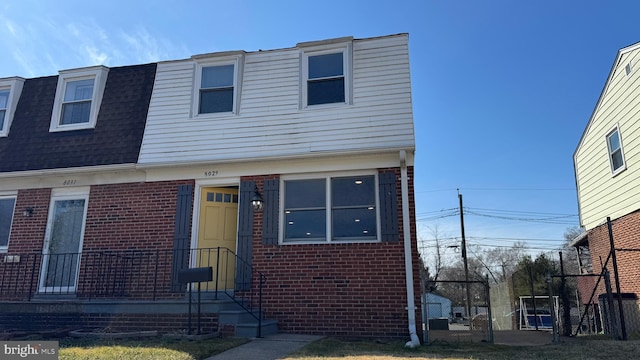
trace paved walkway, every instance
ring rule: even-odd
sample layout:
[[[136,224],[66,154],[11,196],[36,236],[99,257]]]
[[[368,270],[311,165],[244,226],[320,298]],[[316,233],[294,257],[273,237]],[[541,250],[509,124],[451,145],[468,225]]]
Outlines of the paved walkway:
[[[247,343],[214,356],[208,358],[205,360],[254,360],[258,359],[263,360],[273,360],[282,359],[291,353],[301,348],[309,343],[322,338],[322,336],[310,335],[280,334],[272,334],[264,337],[254,339]]]

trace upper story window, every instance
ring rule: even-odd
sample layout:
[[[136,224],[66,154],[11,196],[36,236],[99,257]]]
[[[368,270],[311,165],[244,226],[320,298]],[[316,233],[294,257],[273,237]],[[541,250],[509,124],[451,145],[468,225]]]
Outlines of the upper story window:
[[[108,71],[107,67],[99,66],[77,70],[71,70],[60,72],[58,79],[56,94],[50,127],[50,131],[62,131],[94,128],[95,126],[106,82]]]
[[[351,42],[345,43],[343,39],[337,39],[341,41],[336,43],[335,41],[319,42],[297,45],[303,47],[302,76],[302,101],[303,107],[327,104],[341,104],[350,103],[351,93]]]
[[[377,190],[376,176],[372,174],[328,177],[283,180],[284,197],[283,216],[283,243],[334,242],[357,241],[374,241],[378,240]]]
[[[199,114],[223,112],[229,112],[233,111],[234,97],[234,90],[235,66],[231,63],[230,65],[210,66],[202,67],[201,72],[201,81],[199,93]]]
[[[9,237],[12,225],[13,218],[16,198],[13,196],[0,196],[0,252],[6,252],[8,245]]]
[[[606,137],[609,157],[611,169],[612,174],[615,175],[620,172],[626,169],[626,167],[620,134],[618,126],[617,126],[608,133]]]
[[[13,119],[14,114],[22,89],[24,81],[22,78],[15,77],[13,78],[0,79],[0,137],[7,136]]]
[[[345,103],[345,88],[344,55],[342,52],[328,54],[308,56],[307,100],[307,105],[312,105],[332,103]]]
[[[196,116],[222,113],[226,114],[238,112],[239,96],[240,92],[239,89],[241,81],[242,55],[238,54],[234,51],[234,55],[225,54],[224,56],[216,55],[200,55],[193,58],[196,59],[196,72],[193,107],[193,112]]]

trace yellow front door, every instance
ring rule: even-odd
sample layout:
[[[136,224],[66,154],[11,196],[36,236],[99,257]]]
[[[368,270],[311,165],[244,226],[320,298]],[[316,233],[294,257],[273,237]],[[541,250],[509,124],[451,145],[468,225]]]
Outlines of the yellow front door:
[[[200,215],[198,237],[198,249],[196,261],[197,266],[212,266],[214,282],[208,283],[206,289],[215,291],[217,277],[217,288],[221,290],[234,288],[236,240],[237,236],[238,194],[238,188],[203,188],[201,194]]]

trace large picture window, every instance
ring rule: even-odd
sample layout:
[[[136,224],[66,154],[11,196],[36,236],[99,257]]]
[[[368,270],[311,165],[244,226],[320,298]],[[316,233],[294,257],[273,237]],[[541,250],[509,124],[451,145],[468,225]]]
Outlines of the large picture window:
[[[0,197],[0,250],[6,251],[8,246],[9,238],[11,230],[13,218],[15,205],[15,197]]]
[[[284,194],[283,243],[306,242],[374,241],[378,239],[378,230],[376,196],[376,178],[373,174],[362,176],[341,176],[307,179],[300,179],[284,180]]]

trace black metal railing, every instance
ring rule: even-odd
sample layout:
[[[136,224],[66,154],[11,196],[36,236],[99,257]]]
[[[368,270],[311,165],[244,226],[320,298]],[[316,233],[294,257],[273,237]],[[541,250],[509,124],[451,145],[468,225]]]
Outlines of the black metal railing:
[[[213,281],[200,284],[202,290],[211,294],[217,299],[220,294],[224,294],[241,306],[260,322],[262,318],[262,292],[266,277],[248,262],[229,249],[220,247],[208,248],[168,250],[154,249],[112,250],[92,250],[79,253],[50,254],[32,253],[15,253],[0,255],[0,300],[30,301],[35,297],[60,296],[72,296],[79,299],[120,299],[143,300],[177,299],[184,298],[188,285],[178,283],[176,275],[178,271],[186,267],[211,267],[213,272]]]

